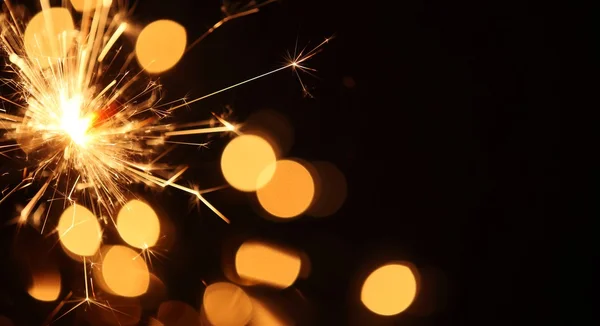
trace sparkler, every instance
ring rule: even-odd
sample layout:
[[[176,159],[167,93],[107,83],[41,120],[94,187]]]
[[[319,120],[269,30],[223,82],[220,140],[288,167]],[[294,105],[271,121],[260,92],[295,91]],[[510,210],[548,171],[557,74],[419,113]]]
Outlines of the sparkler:
[[[104,0],[88,0],[85,5],[96,10],[84,10],[79,25],[57,34],[53,31],[56,15],[51,15],[49,0],[41,0],[44,28],[48,34],[35,36],[33,41],[27,39],[25,20],[9,1],[5,1],[7,12],[0,19],[1,36],[0,45],[10,60],[9,69],[14,76],[2,81],[16,92],[12,97],[4,96],[0,98],[11,109],[0,110],[0,130],[4,130],[0,154],[19,159],[25,152],[25,161],[32,164],[23,171],[23,179],[19,184],[4,191],[7,195],[31,185],[42,185],[20,213],[20,221],[26,221],[47,193],[51,193],[50,205],[58,198],[66,202],[86,201],[97,216],[109,216],[126,201],[129,184],[144,183],[155,188],[173,187],[193,195],[225,221],[230,221],[202,196],[204,192],[176,183],[187,167],[175,168],[168,163],[169,145],[202,145],[202,143],[177,142],[176,136],[237,132],[235,125],[217,116],[213,120],[187,123],[173,123],[171,119],[175,110],[282,70],[290,68],[297,72],[311,70],[302,64],[317,53],[328,39],[312,50],[289,57],[289,63],[279,68],[192,100],[183,99],[162,104],[160,94],[161,86],[156,82],[147,80],[141,69],[136,70],[132,59],[134,53],[123,53],[126,47],[117,43],[128,28],[124,3]],[[194,45],[227,21],[256,12],[266,1],[234,13],[215,25],[189,47]],[[60,15],[70,15],[65,4]]]
[[[168,155],[175,145],[203,146],[202,142],[184,142],[176,139],[183,135],[201,135],[209,133],[240,133],[236,125],[217,115],[206,121],[176,122],[175,110],[286,69],[294,71],[306,95],[310,95],[298,73],[315,71],[305,65],[331,38],[326,39],[311,50],[296,50],[288,56],[286,65],[192,100],[182,99],[162,104],[161,85],[145,76],[144,67],[135,66],[135,51],[128,51],[121,37],[129,30],[127,6],[120,0],[84,0],[78,24],[72,24],[71,5],[65,0],[62,7],[51,7],[48,0],[40,0],[42,11],[27,23],[23,9],[4,0],[4,13],[0,15],[0,48],[8,59],[7,66],[11,77],[1,81],[13,90],[12,95],[0,94],[0,155],[25,163],[22,170],[8,172],[22,176],[17,184],[3,189],[0,204],[11,194],[28,187],[38,187],[34,195],[21,211],[17,221],[21,225],[45,208],[47,213],[40,230],[43,234],[51,204],[62,201],[64,205],[84,202],[99,217],[106,223],[115,224],[113,213],[127,201],[130,184],[142,183],[159,190],[169,186],[186,192],[205,205],[228,224],[228,219],[202,195],[223,187],[200,190],[195,186],[184,186],[177,183],[188,167],[177,167],[170,164]],[[59,318],[86,303],[112,310],[109,304],[96,299],[89,271],[95,263],[84,258],[85,299],[70,300],[72,293],[62,301],[50,318],[57,314],[65,303],[78,302]],[[257,12],[259,7],[274,1],[269,0],[235,8],[223,8],[227,16],[186,48],[185,53],[226,22]],[[33,23],[41,24],[37,33],[29,34],[28,29]],[[151,253],[149,249],[141,251],[145,255]]]

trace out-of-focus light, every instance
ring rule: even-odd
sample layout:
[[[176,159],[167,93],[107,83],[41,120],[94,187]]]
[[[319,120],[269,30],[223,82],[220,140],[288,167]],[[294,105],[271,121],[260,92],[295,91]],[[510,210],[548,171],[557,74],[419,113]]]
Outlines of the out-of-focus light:
[[[241,128],[242,133],[256,135],[268,141],[274,149],[277,157],[284,157],[292,147],[294,139],[294,132],[293,127],[287,118],[277,111],[271,110],[261,110],[255,113],[254,113],[245,120]]]
[[[148,326],[165,326],[165,324],[164,324],[158,320],[159,319],[153,318],[151,317],[149,320]]]
[[[252,303],[246,293],[240,288],[233,284],[225,282],[220,282],[209,285],[205,290],[203,298],[203,309],[204,315],[209,323],[214,326],[240,326],[247,325],[252,316]]]
[[[275,172],[275,166],[276,156],[274,150],[268,142],[259,136],[253,135],[241,135],[231,140],[225,148],[222,155],[221,162],[221,166],[224,177],[231,186],[239,190],[248,192],[257,190],[264,186],[271,178]]]
[[[250,297],[252,303],[253,309],[252,319],[248,325],[251,326],[290,326],[295,324],[286,316],[284,316],[277,311],[272,306],[268,304],[264,301],[258,298]]]
[[[43,68],[49,67],[54,62],[58,59],[65,57],[71,46],[74,34],[72,33],[75,29],[73,20],[69,10],[61,7],[53,7],[44,10],[38,13],[29,21],[24,34],[24,43],[26,52],[30,59],[33,60]]]
[[[14,325],[10,319],[4,316],[0,315],[0,326],[14,326]]]
[[[117,229],[123,240],[128,244],[134,247],[142,249],[146,249],[155,245],[160,235],[160,222],[156,213],[148,204],[138,200],[131,200],[122,207],[118,214],[116,222]]]
[[[399,314],[408,308],[416,297],[417,289],[417,282],[414,273],[409,267],[399,264],[389,264],[378,268],[370,274],[364,282],[361,292],[361,300],[368,309],[377,314],[385,316],[389,316]]]
[[[101,265],[99,269],[98,279],[103,282],[108,290],[117,295],[125,297],[136,297],[145,293],[149,287],[150,277],[148,268],[142,256],[135,251],[127,247],[115,245],[110,247],[104,254]]]
[[[274,216],[282,218],[290,218],[295,217],[305,212],[309,207],[313,199],[315,189],[313,179],[309,171],[301,164],[292,160],[278,160],[275,166],[275,172],[269,182],[263,187],[257,190],[257,196],[261,205],[266,211]]]
[[[75,204],[66,209],[61,216],[58,223],[57,230],[59,237],[61,243],[65,249],[76,255],[83,256],[92,256],[96,253],[100,246],[102,233],[98,220],[93,213],[83,206]]]
[[[184,54],[187,43],[187,36],[185,28],[176,22],[169,20],[158,20],[147,25],[141,32],[138,37],[135,50],[138,61],[143,68],[149,73],[153,74],[163,72],[168,70],[175,66]]]
[[[139,297],[142,307],[146,310],[152,310],[157,308],[167,297],[167,289],[165,285],[162,280],[155,275],[151,273],[150,276],[149,285],[147,291],[143,295]]]
[[[61,280],[59,272],[56,270],[46,270],[42,271],[34,272],[32,276],[32,284],[28,290],[29,295],[36,299],[40,301],[50,302],[54,301],[59,297],[61,289]]]
[[[200,319],[200,314],[192,307],[185,303],[178,301],[166,301],[161,304],[158,310],[156,318],[157,324],[155,325],[176,326],[201,326]]]
[[[93,10],[97,7],[97,1],[95,0],[70,0],[73,7],[76,11],[81,12],[87,12]]]
[[[250,241],[241,245],[237,252],[235,259],[235,263],[237,274],[243,279],[265,284],[279,288],[286,288],[293,284],[299,275],[301,266],[301,258],[296,254],[267,244],[254,241]]]
[[[315,189],[315,198],[307,213],[308,215],[316,217],[323,217],[332,215],[342,207],[347,195],[347,183],[344,175],[334,164],[327,162],[312,162],[312,167],[314,171]]]

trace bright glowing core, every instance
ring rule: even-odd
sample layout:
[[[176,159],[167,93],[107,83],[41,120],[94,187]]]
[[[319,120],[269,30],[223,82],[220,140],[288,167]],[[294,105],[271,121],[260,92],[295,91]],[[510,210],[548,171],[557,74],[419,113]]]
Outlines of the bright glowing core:
[[[75,143],[81,146],[85,146],[88,138],[86,134],[91,125],[92,121],[91,117],[81,117],[81,108],[83,103],[81,96],[75,96],[71,98],[61,100],[61,105],[62,115],[60,123],[61,123],[61,128],[71,139]]]

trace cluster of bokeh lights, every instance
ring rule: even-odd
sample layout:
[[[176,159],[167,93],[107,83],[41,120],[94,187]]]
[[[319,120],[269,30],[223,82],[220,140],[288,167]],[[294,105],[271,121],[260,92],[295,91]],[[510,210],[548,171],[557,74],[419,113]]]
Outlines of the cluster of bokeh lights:
[[[151,205],[139,199],[118,200],[106,210],[71,199],[71,194],[103,186],[107,192],[113,191],[111,177],[82,176],[89,183],[98,183],[89,187],[75,183],[65,200],[65,207],[53,230],[66,254],[82,265],[84,286],[81,294],[64,294],[66,286],[56,265],[30,270],[29,296],[43,302],[59,302],[48,321],[56,321],[86,304],[89,322],[95,325],[136,325],[148,311],[153,311],[148,325],[211,325],[215,326],[260,325],[293,325],[294,321],[274,306],[273,302],[254,294],[252,288],[257,286],[279,291],[292,287],[311,263],[301,250],[258,239],[246,239],[231,252],[233,270],[223,269],[226,280],[206,285],[200,307],[193,307],[183,302],[169,300],[165,285],[153,271],[152,260],[162,252],[161,240],[173,236],[160,227],[168,224],[168,217],[159,215]],[[285,156],[287,146],[276,130],[289,131],[288,125],[267,114],[259,118],[264,127],[258,127],[251,123],[234,125],[219,117],[215,120],[223,126],[200,129],[178,129],[164,124],[148,131],[161,133],[156,139],[136,137],[149,144],[184,143],[170,140],[174,137],[224,131],[235,135],[224,148],[220,161],[223,177],[230,186],[242,192],[254,194],[265,213],[276,220],[286,222],[302,216],[324,217],[337,213],[346,198],[347,186],[343,173],[332,163],[307,161]],[[46,113],[45,103],[28,102],[28,110],[44,112],[23,126],[45,131],[40,144],[66,135],[74,147],[67,146],[64,151],[65,160],[75,154],[69,151],[96,150],[108,130],[97,126],[113,116],[111,100],[103,110],[87,110],[106,92],[121,81],[114,80],[90,97],[86,90],[75,89],[70,79],[66,85],[56,84],[67,94],[52,100],[60,115]],[[104,46],[90,48],[94,53],[84,52],[77,55],[101,62],[110,56],[111,48],[121,35],[136,35],[135,52],[125,59],[129,62],[135,57],[145,74],[155,75],[173,68],[189,48],[185,28],[172,20],[159,20],[139,29],[117,16],[107,16],[113,20],[113,34],[102,35]],[[29,60],[34,61],[39,72],[55,69],[53,60],[67,57],[77,36],[72,34],[76,29],[70,10],[66,7],[50,7],[48,1],[42,0],[42,11],[29,20],[23,36],[24,51]],[[416,297],[419,288],[417,270],[408,264],[390,263],[378,267],[362,280],[360,299],[367,309],[381,316],[396,315],[406,310]],[[168,179],[145,176],[149,169],[135,169],[125,165],[133,174],[120,175],[163,187],[170,185],[203,199],[198,191],[173,183],[183,172],[172,173]],[[106,10],[112,6],[112,1],[70,0],[70,7],[82,14]],[[16,137],[16,145],[25,153],[36,151],[41,141]],[[50,184],[48,180],[21,217],[23,224],[31,223],[29,215]],[[121,240],[122,244],[107,244],[102,241],[111,221]],[[9,61],[27,74],[30,68],[19,55],[10,52]],[[298,55],[284,68],[301,69],[301,63],[315,54],[311,50],[306,56]],[[113,156],[108,162],[93,163],[99,168],[119,163],[122,158]],[[159,113],[167,114],[192,102],[184,100]],[[256,11],[260,3],[239,13],[239,17]],[[14,123],[14,116],[0,114],[0,121]],[[103,172],[83,167],[81,171],[93,174]],[[114,153],[109,151],[91,154],[106,157]],[[88,80],[92,77],[74,74],[72,78]],[[11,321],[5,317],[0,316],[0,326]],[[211,32],[223,23],[224,19],[212,28]],[[94,74],[89,70],[83,69],[79,72]],[[123,124],[121,128],[135,128]],[[117,140],[123,142],[128,136]]]

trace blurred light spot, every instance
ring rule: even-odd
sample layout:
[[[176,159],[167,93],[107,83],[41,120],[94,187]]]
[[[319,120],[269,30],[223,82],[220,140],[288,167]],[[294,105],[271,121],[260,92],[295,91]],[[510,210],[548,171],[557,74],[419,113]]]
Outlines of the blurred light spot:
[[[160,222],[156,213],[148,204],[138,200],[131,200],[122,207],[117,216],[116,225],[121,238],[128,244],[134,247],[142,249],[146,249],[155,245],[160,235]]]
[[[266,140],[272,145],[277,157],[282,157],[286,155],[293,145],[294,137],[293,127],[289,120],[278,112],[273,110],[262,110],[253,114],[249,117],[245,121],[240,129],[244,134],[251,134],[256,135]]]
[[[327,162],[313,162],[312,166],[315,172],[313,176],[315,181],[315,198],[307,214],[316,217],[322,217],[332,215],[340,209],[344,202],[347,196],[347,183],[344,175],[334,164]]]
[[[142,256],[135,251],[127,247],[115,245],[109,248],[104,255],[101,265],[101,277],[107,288],[115,294],[126,297],[135,297],[143,294],[148,290],[150,279],[150,275],[146,264]]]
[[[252,303],[253,311],[252,318],[249,324],[251,326],[290,326],[295,324],[283,316],[273,307],[263,300],[253,297],[249,297]]]
[[[139,298],[142,305],[145,310],[152,310],[158,307],[162,301],[164,301],[167,297],[167,289],[164,283],[154,274],[150,274],[149,286],[146,292]]]
[[[165,326],[165,324],[164,324],[158,320],[154,318],[150,318],[149,321],[148,326]]]
[[[347,77],[344,77],[342,82],[345,87],[348,88],[352,88],[356,87],[356,83],[355,81],[352,77],[348,76],[345,76]]]
[[[147,25],[141,32],[138,37],[136,44],[136,56],[141,66],[149,73],[153,74],[163,72],[170,69],[177,64],[183,55],[186,47],[187,37],[185,28],[176,22],[169,20],[158,20]]]
[[[231,140],[226,147],[223,152],[221,160],[221,167],[225,178],[230,185],[239,190],[248,192],[257,190],[264,186],[271,178],[275,172],[275,166],[276,156],[274,150],[268,142],[259,136],[253,135],[241,135]]]
[[[14,326],[14,325],[10,319],[4,316],[0,315],[0,326]]]
[[[276,162],[275,171],[270,181],[263,187],[257,190],[258,199],[262,207],[269,213],[277,217],[284,218],[289,218],[297,216],[301,214],[308,209],[313,199],[315,189],[313,179],[309,171],[301,164],[295,161],[289,160],[281,160]]]
[[[243,290],[234,284],[224,282],[220,282],[209,285],[205,290],[203,298],[203,309],[204,315],[209,323],[214,326],[242,326],[247,324],[250,320],[252,316],[252,304],[249,298]]]
[[[61,243],[65,249],[76,255],[83,256],[91,256],[95,254],[100,247],[102,234],[100,226],[96,217],[93,213],[86,208],[78,204],[74,204],[66,209],[61,216],[58,225],[57,230]]]
[[[24,33],[24,44],[27,56],[42,68],[48,67],[58,59],[65,57],[71,46],[73,39],[75,29],[72,17],[68,9],[59,7],[53,7],[37,13],[29,22]]]
[[[249,241],[241,245],[237,252],[235,260],[236,271],[241,278],[259,282],[279,288],[286,288],[293,284],[299,275],[301,266],[301,260],[297,254],[262,243],[253,241]]]
[[[97,0],[70,0],[73,7],[76,11],[81,12],[87,12],[92,10],[96,8]]]
[[[200,315],[194,308],[185,303],[177,301],[166,301],[161,304],[158,310],[156,318],[159,323],[155,325],[176,326],[200,326]]]
[[[361,300],[366,307],[373,312],[380,315],[387,316],[396,315],[407,309],[411,304],[415,298],[417,289],[417,284],[415,276],[410,268],[404,265],[396,264],[388,264],[377,269],[368,276],[363,285],[361,293]]]
[[[306,252],[300,252],[299,255],[301,262],[301,267],[300,272],[298,277],[302,279],[307,279],[311,273],[312,265],[310,258]]]
[[[28,293],[34,298],[40,301],[50,302],[54,301],[59,297],[61,289],[61,279],[58,270],[47,270],[45,271],[40,271],[34,272],[32,279],[32,284],[28,290]]]

